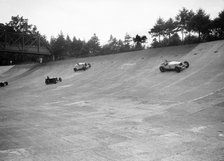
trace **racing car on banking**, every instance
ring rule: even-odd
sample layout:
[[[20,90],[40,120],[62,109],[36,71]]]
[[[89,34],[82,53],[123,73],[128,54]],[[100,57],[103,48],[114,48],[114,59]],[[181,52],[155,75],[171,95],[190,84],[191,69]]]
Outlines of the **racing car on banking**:
[[[51,78],[47,76],[46,80],[45,78],[45,83],[46,85],[51,84],[55,84],[59,82],[62,82],[62,78],[59,77],[58,79],[57,77]]]
[[[187,61],[182,62],[176,61],[169,61],[165,60],[160,66],[159,68],[161,72],[170,71],[176,71],[178,73],[189,67],[189,62]]]
[[[74,68],[74,72],[81,70],[85,70],[84,71],[90,68],[91,66],[91,64],[89,63],[81,62],[76,64],[75,64]]]

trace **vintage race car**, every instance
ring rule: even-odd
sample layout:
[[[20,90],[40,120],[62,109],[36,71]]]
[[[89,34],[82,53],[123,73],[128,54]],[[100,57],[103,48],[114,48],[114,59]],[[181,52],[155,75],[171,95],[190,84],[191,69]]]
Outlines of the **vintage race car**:
[[[180,72],[185,69],[189,67],[189,62],[185,61],[184,62],[174,61],[167,61],[167,60],[161,64],[159,68],[161,72],[170,71],[175,71],[179,73]]]
[[[75,64],[74,70],[75,72],[80,70],[84,70],[84,71],[90,68],[91,66],[91,64],[89,63],[81,62],[83,63],[79,63]]]
[[[0,82],[0,87],[3,87],[8,85],[8,82],[4,81],[5,82]]]
[[[51,84],[56,84],[58,82],[62,82],[62,78],[58,77],[60,78],[55,77],[57,78],[49,78],[48,76],[45,80],[45,83],[46,85]]]

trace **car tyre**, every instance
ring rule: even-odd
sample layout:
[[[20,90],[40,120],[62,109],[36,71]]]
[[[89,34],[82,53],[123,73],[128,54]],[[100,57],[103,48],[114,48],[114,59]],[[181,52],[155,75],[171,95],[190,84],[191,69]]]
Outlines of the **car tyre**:
[[[175,67],[175,70],[178,74],[181,70],[179,67]]]
[[[74,72],[78,71],[76,70],[78,69],[74,68]]]
[[[62,78],[59,77],[59,82],[62,82]]]
[[[184,63],[187,69],[189,66],[189,62],[188,61],[184,61]]]
[[[161,72],[165,72],[165,68],[161,66],[160,68],[159,68]]]

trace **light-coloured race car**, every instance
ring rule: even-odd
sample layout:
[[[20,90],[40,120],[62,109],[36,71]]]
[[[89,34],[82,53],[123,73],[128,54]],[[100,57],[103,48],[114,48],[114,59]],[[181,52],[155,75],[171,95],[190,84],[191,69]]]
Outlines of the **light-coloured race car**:
[[[187,61],[182,62],[176,61],[169,61],[165,60],[160,66],[159,68],[161,72],[170,71],[175,71],[179,73],[180,72],[185,69],[189,67],[189,62]]]
[[[82,62],[80,63],[75,64],[74,70],[75,72],[79,70],[86,70],[90,68],[91,66],[91,64],[89,63]]]

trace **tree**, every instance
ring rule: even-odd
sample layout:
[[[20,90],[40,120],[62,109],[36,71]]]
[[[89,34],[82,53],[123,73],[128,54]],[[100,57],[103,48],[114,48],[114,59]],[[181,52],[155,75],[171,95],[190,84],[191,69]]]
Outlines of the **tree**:
[[[212,22],[212,28],[214,36],[218,39],[224,39],[224,22],[223,24],[224,20],[224,10],[220,12],[217,18],[215,18]]]
[[[118,53],[120,50],[120,46],[119,42],[116,38],[111,35],[109,40],[108,43],[109,51],[110,49],[111,53]]]
[[[72,52],[71,46],[72,44],[72,42],[69,36],[70,35],[67,35],[65,41],[65,51],[67,56],[71,56]]]
[[[80,41],[82,40],[75,38],[77,37],[73,37],[73,39],[71,45],[71,56],[79,57],[83,57],[88,55],[88,53],[85,49],[86,43],[85,41]]]
[[[58,37],[56,38],[52,37],[50,43],[53,53],[53,55],[54,55],[56,59],[61,59],[63,55],[64,56],[66,52],[66,41],[62,32],[58,35]]]
[[[132,38],[127,32],[125,35],[123,44],[124,46],[123,50],[126,51],[130,51],[131,49],[131,45],[130,44],[132,40]]]
[[[103,54],[109,54],[116,53],[120,52],[120,50],[123,46],[123,42],[121,45],[121,42],[111,35],[110,36],[110,37],[108,41],[108,43],[103,46]]]
[[[176,22],[171,18],[170,18],[165,22],[164,27],[164,31],[165,35],[169,36],[168,37],[168,41],[170,41],[170,37],[176,32],[177,28],[177,22]]]
[[[158,42],[156,38],[154,38],[152,44],[151,42],[151,47],[154,48],[161,47],[161,43]]]
[[[123,41],[119,39],[117,42],[118,52],[117,50],[118,54],[120,52],[125,52],[126,51]]]
[[[186,31],[190,32],[191,28],[190,29],[188,25],[191,19],[194,15],[194,13],[191,9],[190,11],[187,9],[183,7],[181,11],[180,9],[179,12],[177,16],[175,17],[178,24],[179,29],[181,30],[182,40],[183,42],[184,38],[183,35],[185,31],[186,34]]]
[[[151,33],[152,37],[159,37],[159,41],[160,43],[160,38],[163,34],[164,36],[164,27],[165,23],[163,19],[161,18],[159,18],[154,26],[149,32],[150,35]]]
[[[192,30],[198,33],[198,40],[200,41],[202,37],[204,37],[208,35],[210,31],[209,28],[210,30],[211,19],[210,21],[209,15],[206,14],[204,10],[200,9],[199,9],[196,14],[192,17],[190,22],[189,25],[191,29],[192,27]]]
[[[187,18],[186,24],[187,22],[185,30],[187,31],[185,33],[189,32],[188,33],[190,34],[188,35],[190,38],[191,34],[192,30],[193,30],[191,26],[190,27],[191,20],[194,16],[195,14],[191,9],[188,13]],[[186,38],[186,35],[185,36]]]
[[[172,46],[181,44],[181,41],[179,35],[176,33],[174,33],[169,39],[169,46]]]
[[[10,22],[6,24],[7,28],[7,31],[10,32],[22,33],[29,34],[39,34],[38,30],[37,32],[37,27],[34,25],[28,24],[28,19],[23,18],[23,15],[21,18],[18,14],[17,16],[13,16],[12,15],[11,20]]]
[[[140,50],[144,48],[142,45],[142,43],[145,43],[147,39],[147,37],[146,36],[142,36],[136,35],[137,36],[133,38],[133,41],[136,43],[135,48],[135,49]]]
[[[99,39],[96,35],[97,34],[94,34],[87,43],[86,46],[89,52],[89,54],[87,55],[91,56],[98,55],[99,54],[101,49]]]

